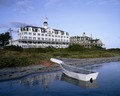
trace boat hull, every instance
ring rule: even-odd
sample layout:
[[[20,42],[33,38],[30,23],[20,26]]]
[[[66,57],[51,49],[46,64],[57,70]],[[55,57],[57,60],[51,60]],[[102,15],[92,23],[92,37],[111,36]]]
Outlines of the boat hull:
[[[70,77],[74,78],[78,80],[86,81],[95,80],[97,77],[99,73],[97,72],[88,74],[84,74],[72,72],[65,69],[61,66],[62,69],[64,74],[65,74]]]

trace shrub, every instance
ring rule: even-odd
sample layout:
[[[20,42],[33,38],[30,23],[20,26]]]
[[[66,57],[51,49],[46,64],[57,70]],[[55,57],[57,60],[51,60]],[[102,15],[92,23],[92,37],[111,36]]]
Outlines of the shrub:
[[[24,52],[29,53],[41,53],[54,52],[55,48],[51,48],[49,47],[47,48],[32,48],[24,49]]]
[[[23,49],[23,48],[19,46],[15,46],[14,45],[10,46],[5,46],[4,48],[5,50],[14,51],[22,51]]]
[[[69,51],[83,51],[85,48],[82,46],[78,44],[72,44],[74,45],[70,45],[67,49]]]

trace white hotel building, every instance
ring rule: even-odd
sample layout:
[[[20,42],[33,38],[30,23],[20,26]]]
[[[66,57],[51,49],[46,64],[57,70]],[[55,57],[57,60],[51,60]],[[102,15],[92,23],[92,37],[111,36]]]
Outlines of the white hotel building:
[[[47,17],[43,23],[43,27],[29,26],[22,27],[18,29],[18,39],[13,41],[12,40],[12,45],[15,45],[20,46],[24,48],[43,48],[47,47],[62,48],[67,48],[69,45],[69,34],[66,32],[61,30],[49,28],[48,26],[48,22]]]

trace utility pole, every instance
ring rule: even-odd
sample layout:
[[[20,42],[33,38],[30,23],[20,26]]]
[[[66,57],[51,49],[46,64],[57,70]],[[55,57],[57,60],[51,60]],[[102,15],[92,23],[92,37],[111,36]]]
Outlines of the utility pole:
[[[11,38],[11,46],[12,44],[12,31],[14,31],[10,28],[9,30]]]

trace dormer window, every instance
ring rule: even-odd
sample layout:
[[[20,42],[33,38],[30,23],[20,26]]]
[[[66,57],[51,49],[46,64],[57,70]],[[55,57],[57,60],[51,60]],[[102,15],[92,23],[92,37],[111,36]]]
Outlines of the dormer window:
[[[64,35],[64,33],[65,32],[61,31],[61,35]]]
[[[44,33],[45,33],[45,29],[41,29],[41,32]]]
[[[58,34],[58,31],[56,29],[55,34]]]
[[[41,31],[39,27],[37,31],[40,32]]]
[[[30,27],[29,26],[28,31],[31,31],[33,29]]]
[[[37,32],[37,29],[35,29],[35,32]]]

